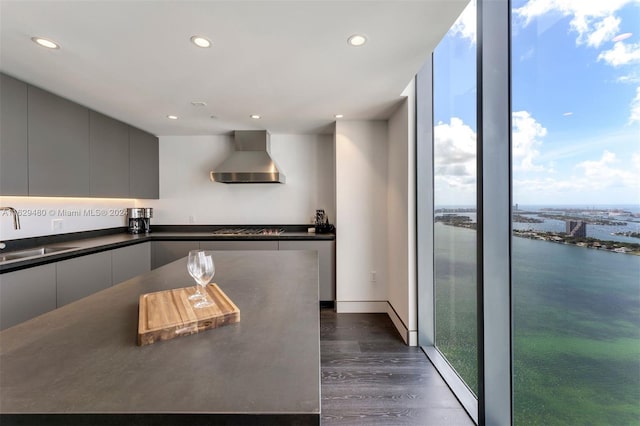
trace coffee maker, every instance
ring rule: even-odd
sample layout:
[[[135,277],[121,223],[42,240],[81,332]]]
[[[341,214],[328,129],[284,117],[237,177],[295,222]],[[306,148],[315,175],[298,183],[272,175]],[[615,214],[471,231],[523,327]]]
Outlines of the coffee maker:
[[[153,208],[127,208],[128,222],[128,232],[133,234],[150,233],[150,220],[153,215]]]

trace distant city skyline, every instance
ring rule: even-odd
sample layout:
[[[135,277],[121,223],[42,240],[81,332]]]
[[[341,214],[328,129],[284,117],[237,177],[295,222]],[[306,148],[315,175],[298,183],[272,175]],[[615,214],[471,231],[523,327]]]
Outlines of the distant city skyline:
[[[591,1],[545,0],[513,0],[512,59],[513,200],[521,205],[608,205],[640,204],[640,2],[631,0]],[[476,33],[473,6],[469,7],[442,41],[443,52],[454,51],[456,56],[439,59],[437,48],[434,58],[435,81],[449,88],[439,91],[436,84],[434,107],[436,165],[436,205],[473,205],[475,201],[475,147],[477,130],[475,104],[475,47]]]

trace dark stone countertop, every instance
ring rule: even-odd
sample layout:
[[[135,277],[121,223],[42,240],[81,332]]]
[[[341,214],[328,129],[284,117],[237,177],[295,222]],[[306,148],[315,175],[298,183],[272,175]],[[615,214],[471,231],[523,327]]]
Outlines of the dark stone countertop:
[[[184,258],[13,327],[0,332],[0,424],[187,424],[319,424],[320,404],[320,372],[318,290],[318,270],[316,253],[307,251],[228,251],[214,253],[216,272],[214,280],[241,310],[241,321],[235,324],[141,347],[136,345],[139,296],[144,293],[192,285]]]
[[[288,226],[282,234],[276,235],[215,235],[210,226],[168,226],[164,225],[148,234],[130,234],[126,232],[126,228],[115,228],[103,230],[31,238],[7,242],[8,247],[2,253],[34,247],[54,247],[59,246],[72,247],[74,249],[30,258],[0,262],[0,274],[60,261],[80,256],[151,241],[209,241],[242,240],[248,241],[257,240],[293,240],[318,241],[335,240],[335,233],[319,234],[300,231],[300,226]],[[213,226],[214,230],[223,226]]]

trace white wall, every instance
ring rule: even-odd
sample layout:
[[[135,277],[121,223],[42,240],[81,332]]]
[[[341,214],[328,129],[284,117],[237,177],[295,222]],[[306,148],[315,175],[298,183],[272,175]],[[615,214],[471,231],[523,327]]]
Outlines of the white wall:
[[[283,135],[271,134],[271,155],[286,176],[286,184],[226,184],[210,181],[208,173],[234,150],[231,136],[170,136],[160,137],[160,199],[147,201],[144,206],[154,208],[153,224],[309,224],[317,208],[324,208],[332,222],[335,217],[333,154],[333,135]]]
[[[387,184],[387,121],[343,121],[336,122],[335,133],[335,147],[337,232],[336,245],[336,307],[339,312],[387,312]],[[371,282],[371,271],[376,271],[376,282]]]
[[[136,200],[130,199],[67,198],[59,197],[14,197],[2,196],[0,200],[0,206],[10,206],[16,208],[20,214],[21,230],[13,230],[13,222],[8,212],[0,212],[0,241],[4,241],[32,237],[83,231],[127,226],[126,208],[136,206]],[[59,228],[53,229],[52,220],[58,221]]]
[[[388,187],[387,200],[389,226],[387,235],[389,271],[389,303],[393,309],[390,316],[407,342],[413,345],[417,344],[416,273],[416,225],[415,190],[415,92],[413,82],[404,90],[407,97],[389,120],[388,147]]]

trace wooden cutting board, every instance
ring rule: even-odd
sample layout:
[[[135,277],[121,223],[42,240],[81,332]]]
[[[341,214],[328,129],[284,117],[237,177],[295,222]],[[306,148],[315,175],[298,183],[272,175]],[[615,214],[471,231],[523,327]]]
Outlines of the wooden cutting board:
[[[207,285],[206,290],[208,299],[214,302],[213,306],[201,308],[194,308],[195,301],[188,300],[188,297],[196,291],[195,287],[180,288],[158,292],[144,294],[139,297],[138,345],[148,345],[160,340],[167,340],[182,336],[194,334],[205,330],[219,327],[229,324],[240,322],[240,310],[215,283]]]

